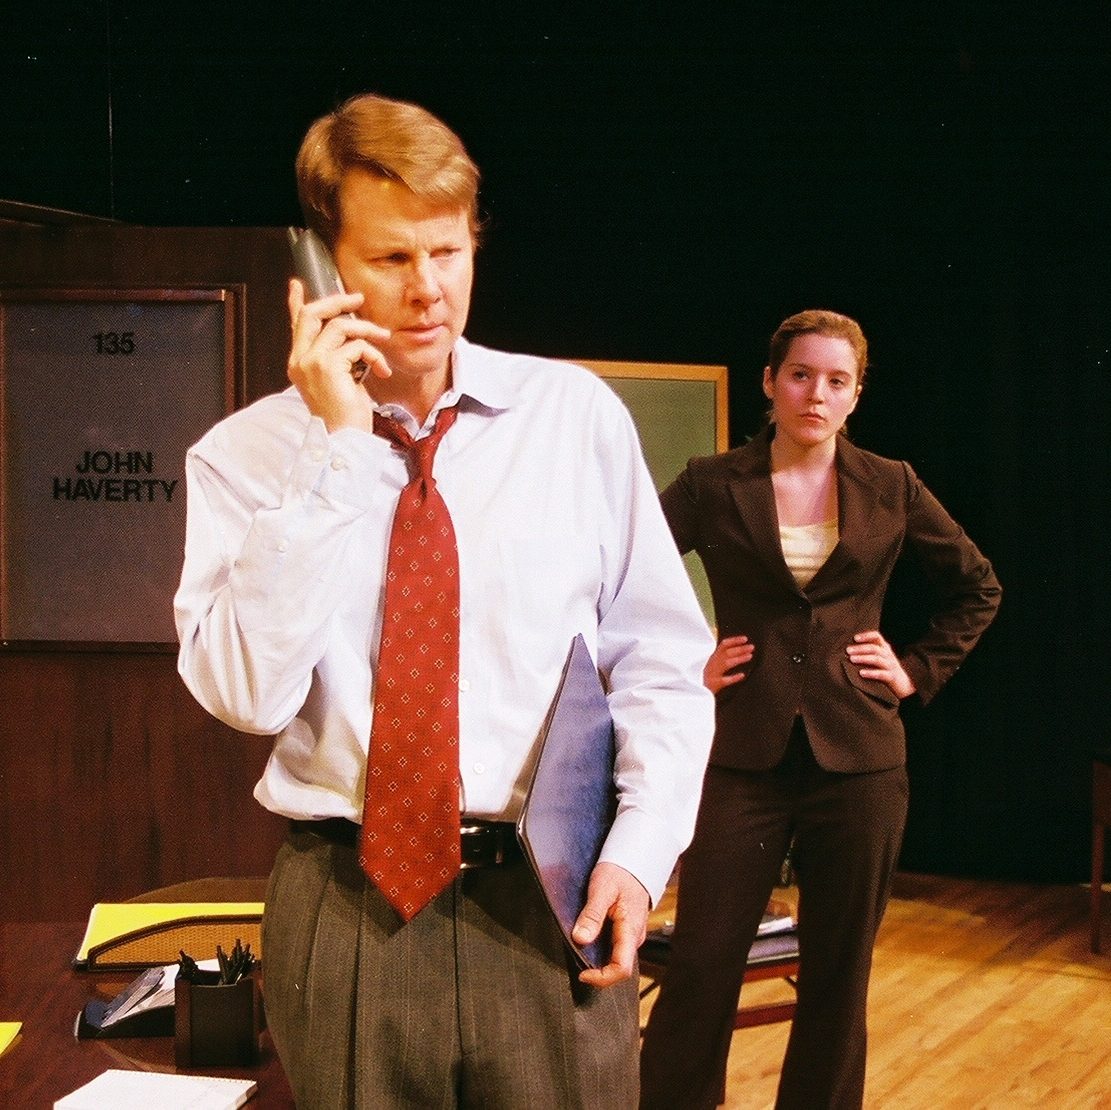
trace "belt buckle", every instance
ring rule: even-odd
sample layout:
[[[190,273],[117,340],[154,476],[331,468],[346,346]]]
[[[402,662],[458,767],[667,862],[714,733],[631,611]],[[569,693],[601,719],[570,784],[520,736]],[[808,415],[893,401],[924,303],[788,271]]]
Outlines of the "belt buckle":
[[[502,830],[491,824],[463,824],[460,829],[461,860],[460,865],[461,870],[500,865],[505,861],[505,846]],[[468,852],[468,841],[471,848]]]

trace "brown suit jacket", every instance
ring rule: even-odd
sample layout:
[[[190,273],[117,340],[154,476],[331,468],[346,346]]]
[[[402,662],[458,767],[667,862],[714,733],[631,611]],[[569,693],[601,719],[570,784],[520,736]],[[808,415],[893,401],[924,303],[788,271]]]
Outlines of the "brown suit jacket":
[[[917,640],[896,650],[922,701],[928,703],[961,663],[994,617],[1002,592],[989,562],[905,463],[869,453],[838,436],[839,543],[806,588],[798,588],[782,556],[769,460],[769,430],[742,447],[717,456],[692,459],[685,470],[661,495],[663,507],[680,551],[696,550],[704,563],[712,593],[719,637],[746,634],[757,648],[743,681],[718,693],[716,735],[710,763],[741,769],[769,769],[782,759],[796,715],[803,717],[816,759],[826,769],[845,773],[888,769],[905,763],[905,737],[895,695],[885,683],[862,679],[844,651],[854,633],[881,627],[881,611],[892,569],[905,547],[915,551],[938,596],[928,628]]]

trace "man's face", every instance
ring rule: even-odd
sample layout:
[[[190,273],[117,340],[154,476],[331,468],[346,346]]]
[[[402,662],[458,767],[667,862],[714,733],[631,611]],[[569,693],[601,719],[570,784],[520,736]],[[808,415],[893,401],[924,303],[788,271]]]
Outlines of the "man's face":
[[[392,331],[389,339],[375,342],[394,372],[390,392],[442,392],[449,384],[449,354],[464,329],[469,311],[475,244],[465,208],[436,206],[415,196],[407,187],[357,169],[344,174],[340,187],[340,230],[335,243],[335,260],[346,290],[365,295],[359,315]]]

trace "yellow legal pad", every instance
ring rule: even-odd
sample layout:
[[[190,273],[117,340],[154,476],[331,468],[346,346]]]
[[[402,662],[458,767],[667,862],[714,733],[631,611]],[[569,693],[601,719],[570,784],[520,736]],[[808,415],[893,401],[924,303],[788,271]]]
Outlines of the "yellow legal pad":
[[[0,1022],[0,1056],[12,1044],[18,1035],[21,1028],[21,1022]]]
[[[250,947],[255,956],[261,958],[261,922],[264,904],[260,902],[129,902],[95,904],[92,908],[84,938],[74,960],[77,969],[112,968],[132,969],[178,962],[181,950],[198,960],[215,958],[217,944],[229,952],[237,940]]]

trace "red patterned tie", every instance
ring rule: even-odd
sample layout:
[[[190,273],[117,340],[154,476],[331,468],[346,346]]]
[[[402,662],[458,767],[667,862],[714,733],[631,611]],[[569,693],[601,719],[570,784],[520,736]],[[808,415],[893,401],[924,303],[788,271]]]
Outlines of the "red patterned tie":
[[[378,661],[360,851],[361,867],[406,922],[452,881],[460,867],[460,832],[458,747],[459,584],[456,542],[450,516],[431,474],[438,444],[457,416],[456,408],[440,410],[432,434],[416,441],[394,420],[375,414],[374,431],[409,453],[417,474],[401,493],[392,526],[388,556],[383,625]]]

